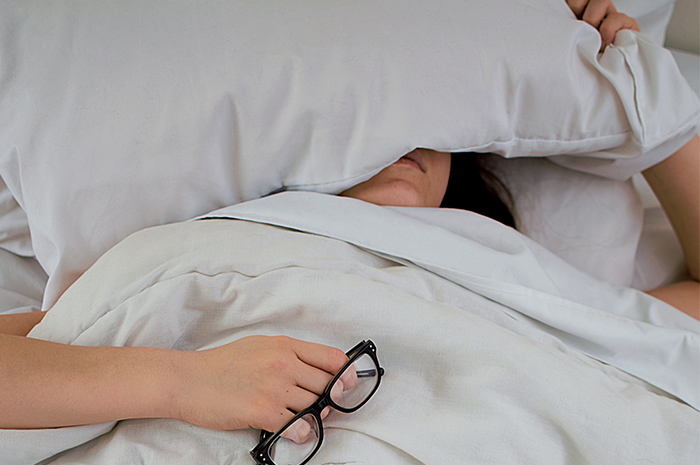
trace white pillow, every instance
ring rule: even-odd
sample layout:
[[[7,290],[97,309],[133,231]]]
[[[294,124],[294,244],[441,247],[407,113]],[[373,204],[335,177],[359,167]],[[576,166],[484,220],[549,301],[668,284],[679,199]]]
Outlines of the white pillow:
[[[632,180],[620,181],[573,171],[555,164],[548,158],[532,158],[506,159],[494,155],[484,157],[481,162],[495,173],[507,187],[513,199],[518,230],[579,269],[601,280],[624,286],[632,286],[636,273],[635,259],[644,223],[644,208]]]
[[[0,173],[27,215],[36,256],[50,277],[43,306],[48,307],[102,253],[131,232],[152,225],[183,220],[284,187],[335,193],[362,181],[417,146],[449,151],[489,151],[511,156],[590,154],[598,158],[560,157],[560,163],[623,179],[665,156],[686,140],[699,108],[668,53],[634,33],[618,34],[618,45],[599,57],[600,36],[590,25],[577,21],[562,0],[499,0],[461,1],[406,0],[364,1],[177,0],[165,1],[119,0],[76,3],[68,0],[6,0],[0,4]]]
[[[18,255],[25,257],[33,257],[34,255],[31,243],[31,237],[26,215],[20,207],[8,189],[4,181],[0,177],[0,248]]]

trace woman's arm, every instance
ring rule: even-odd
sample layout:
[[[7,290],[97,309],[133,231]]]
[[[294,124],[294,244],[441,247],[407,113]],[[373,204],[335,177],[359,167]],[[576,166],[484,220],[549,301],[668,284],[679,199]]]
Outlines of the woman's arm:
[[[700,320],[700,167],[700,139],[696,134],[689,142],[673,155],[662,162],[644,171],[643,175],[654,192],[669,219],[680,242],[692,281],[683,282],[652,290],[648,293],[672,305],[693,317]]]
[[[45,312],[38,312],[30,312],[5,315],[0,315],[0,335],[4,334],[22,336],[26,336],[34,326],[35,326],[43,319]]]
[[[700,320],[700,284],[698,280],[700,273],[699,233],[700,225],[700,195],[698,177],[700,173],[700,146],[697,134],[693,139],[674,155],[643,173],[647,181],[656,195],[670,220],[681,243],[688,269],[693,280],[652,290],[648,293],[668,303],[695,318]],[[567,0],[567,3],[577,18],[590,24],[599,30],[603,41],[602,49],[613,42],[617,32],[624,29],[640,30],[635,20],[617,11],[611,0]]]
[[[104,422],[123,418],[151,416],[166,416],[168,397],[173,397],[170,390],[175,384],[175,358],[166,351],[144,349],[126,350],[119,348],[76,347],[12,335],[0,335],[0,393],[0,428],[36,428],[75,425]]]
[[[275,430],[282,426],[298,411],[313,403],[323,391],[333,375],[347,359],[343,352],[334,348],[283,337],[247,337],[215,349],[200,351],[182,351],[148,348],[102,347],[84,347],[61,344],[8,334],[0,334],[0,421],[0,428],[39,428],[88,424],[131,418],[176,418],[201,426],[217,429],[253,428]]]

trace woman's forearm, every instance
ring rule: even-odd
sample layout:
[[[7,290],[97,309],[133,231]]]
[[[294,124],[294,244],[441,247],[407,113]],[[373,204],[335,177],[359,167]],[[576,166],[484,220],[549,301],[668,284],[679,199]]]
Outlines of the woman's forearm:
[[[673,155],[664,161],[643,172],[645,178],[654,192],[667,215],[677,235],[683,250],[688,269],[694,280],[700,280],[700,186],[700,139],[696,134],[689,142]]]
[[[673,155],[664,161],[643,172],[644,176],[660,202],[672,225],[681,245],[689,273],[693,280],[647,291],[648,293],[666,302],[693,317],[700,320],[700,232],[700,138],[696,135],[689,142]]]
[[[178,351],[144,348],[100,347],[83,347],[66,345],[11,335],[0,335],[0,393],[0,428],[33,428],[66,426],[105,422],[128,418],[169,417],[169,404],[176,383]]]
[[[35,326],[42,320],[46,312],[38,312],[30,312],[4,315],[0,315],[0,334],[4,334],[22,336],[26,336],[31,330]]]
[[[129,347],[87,347],[66,345],[19,336],[0,334],[0,428],[36,428],[78,425],[139,418],[173,418],[210,428],[226,430],[248,428],[276,430],[289,421],[295,412],[310,405],[325,388],[335,372],[348,360],[340,349],[284,337],[249,336],[214,349],[191,351]]]
[[[43,319],[44,311],[0,316],[0,393],[0,428],[34,428],[68,426],[112,421],[127,418],[161,417],[168,416],[170,391],[176,384],[174,379],[178,371],[174,367],[185,354],[173,351],[144,348],[85,347],[65,345],[25,337],[33,327]]]

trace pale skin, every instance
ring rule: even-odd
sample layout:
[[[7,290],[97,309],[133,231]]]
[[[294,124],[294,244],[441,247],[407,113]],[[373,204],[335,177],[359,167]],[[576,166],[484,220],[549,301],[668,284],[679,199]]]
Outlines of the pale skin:
[[[111,347],[81,347],[42,341],[25,336],[44,317],[42,312],[0,316],[0,428],[35,428],[69,426],[138,418],[172,418],[209,428],[228,430],[252,428],[274,431],[280,428],[298,411],[313,403],[347,359],[340,349],[284,337],[253,336],[244,338],[218,348],[200,351],[178,351],[163,349]],[[676,303],[677,307],[694,305],[696,317],[698,302],[698,141],[696,137],[677,154],[644,172],[670,216],[682,242],[694,281],[682,289],[657,290],[659,298]],[[449,172],[449,154],[419,149],[362,185],[343,194],[382,205],[438,207],[444,194]],[[600,29],[604,45],[610,42],[619,29],[637,29],[634,21],[616,12],[609,0],[568,1],[576,16]],[[683,182],[676,179],[676,171],[681,171]]]

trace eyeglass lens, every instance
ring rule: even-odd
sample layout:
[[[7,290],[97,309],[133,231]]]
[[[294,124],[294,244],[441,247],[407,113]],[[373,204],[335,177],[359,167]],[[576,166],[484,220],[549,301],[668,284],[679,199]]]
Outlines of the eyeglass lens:
[[[316,416],[307,414],[297,420],[280,433],[281,435],[271,448],[270,455],[276,465],[297,465],[304,462],[316,450],[319,440],[319,425]],[[379,369],[369,354],[363,354],[352,365],[348,366],[338,379],[341,383],[336,382],[330,389],[332,400],[341,407],[349,409],[355,408],[369,398],[379,381]]]
[[[271,448],[270,455],[276,465],[297,465],[305,461],[315,450],[319,441],[319,426],[316,417],[310,413],[300,418],[288,427],[284,432],[284,437],[280,437]]]
[[[379,380],[378,368],[370,355],[364,354],[343,372],[339,379],[342,384],[343,391],[339,398],[331,395],[332,400],[338,405],[343,408],[352,409],[363,403],[372,393]],[[331,392],[335,392],[332,387]],[[336,388],[336,392],[340,389]]]

